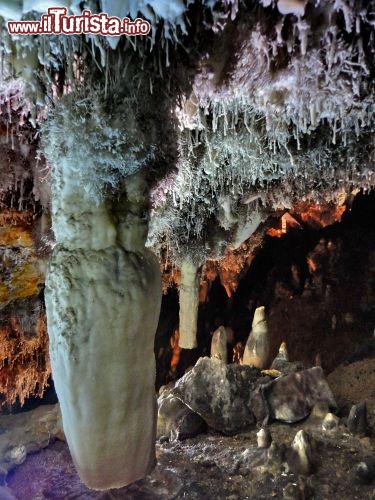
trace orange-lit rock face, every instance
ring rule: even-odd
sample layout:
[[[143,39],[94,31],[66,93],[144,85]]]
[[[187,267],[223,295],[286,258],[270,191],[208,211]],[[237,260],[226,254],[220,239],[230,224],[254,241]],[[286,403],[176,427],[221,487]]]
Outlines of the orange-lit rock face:
[[[173,379],[176,377],[176,373],[178,364],[180,359],[181,351],[182,349],[180,348],[178,343],[179,339],[179,331],[180,330],[176,329],[173,334],[170,340],[170,344],[173,351],[171,352],[173,352],[170,365],[170,373]]]
[[[5,211],[0,214],[0,250],[2,277],[0,284],[0,307],[3,307],[13,301],[33,296],[39,294],[39,287],[44,281],[44,277],[38,266],[34,242],[32,236],[32,216],[31,212],[27,212]]]
[[[50,371],[48,352],[48,342],[44,309],[38,295],[44,280],[43,274],[38,267],[36,252],[32,234],[32,227],[33,213],[26,211],[20,212],[9,210],[0,213],[0,257],[1,272],[0,291],[0,403],[13,404],[18,400],[22,406],[27,397],[37,395],[41,396],[46,386]]]
[[[284,234],[286,234],[288,230],[293,228],[294,229],[301,228],[301,226],[298,221],[287,212],[283,214],[280,220],[281,222],[281,228],[271,228],[267,231],[267,235],[271,236],[272,237],[280,237]]]
[[[287,230],[301,228],[300,222],[315,229],[320,229],[339,221],[346,209],[345,204],[337,205],[332,203],[314,204],[306,202],[297,203],[292,209],[290,213],[286,212],[280,219],[280,223],[279,227],[272,227],[267,231],[267,235],[273,237],[280,237],[287,233]]]
[[[228,248],[223,259],[217,260],[212,259],[207,260],[202,270],[202,276],[201,287],[207,287],[207,283],[211,283],[218,277],[227,294],[228,298],[230,298],[236,290],[241,276],[249,267],[253,258],[253,251],[260,243],[263,233],[261,232],[257,232],[238,248],[234,250]]]
[[[346,209],[346,205],[335,205],[331,203],[326,204],[312,205],[308,205],[305,203],[301,203],[294,207],[294,214],[298,214],[302,221],[306,224],[316,229],[323,228],[336,222],[340,220]]]
[[[48,353],[48,339],[44,309],[38,298],[33,298],[14,305],[14,307],[10,306],[1,312],[0,321],[0,400],[2,404],[14,404],[18,400],[22,406],[28,396],[42,396],[50,374],[50,367]]]

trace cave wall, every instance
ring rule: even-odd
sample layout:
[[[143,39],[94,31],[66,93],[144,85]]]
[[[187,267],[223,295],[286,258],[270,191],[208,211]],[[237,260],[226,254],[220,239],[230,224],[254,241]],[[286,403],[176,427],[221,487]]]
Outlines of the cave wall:
[[[30,128],[8,130],[2,121],[3,126],[0,141],[1,156],[0,161],[1,188],[0,193],[0,259],[1,271],[0,294],[0,331],[1,341],[0,364],[0,402],[2,407],[15,408],[22,405],[30,398],[37,396],[41,397],[49,384],[51,373],[48,352],[48,340],[43,293],[46,267],[51,240],[48,212],[44,212],[38,198],[37,184],[32,177],[35,166],[35,144],[31,142]]]

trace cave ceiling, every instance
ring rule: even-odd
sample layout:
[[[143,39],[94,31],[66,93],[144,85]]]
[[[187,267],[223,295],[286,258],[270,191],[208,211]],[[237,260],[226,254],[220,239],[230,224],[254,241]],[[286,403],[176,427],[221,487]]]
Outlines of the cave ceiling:
[[[72,157],[87,157],[87,170],[78,172],[83,189],[91,193],[94,203],[101,197],[116,196],[123,179],[139,170],[144,171],[151,190],[148,244],[163,260],[178,264],[186,253],[198,265],[208,259],[222,258],[229,249],[236,250],[273,214],[281,214],[299,204],[343,206],[358,188],[370,190],[374,183],[374,112],[375,2],[344,0],[264,0],[256,1],[128,0],[121,3],[109,0],[80,2],[73,0],[62,2],[72,14],[80,14],[84,8],[121,17],[140,17],[151,22],[151,33],[146,37],[111,37],[84,35],[9,36],[5,22],[10,19],[37,19],[52,4],[47,1],[0,2],[2,70],[0,97],[2,128],[2,148],[16,150],[23,159],[38,140],[38,160],[29,161],[28,172],[34,178],[38,197],[48,210],[48,189],[41,187],[47,166],[67,150]],[[17,162],[9,168],[8,154],[3,154],[1,172],[7,171],[3,192],[26,175]],[[89,140],[83,144],[81,134],[83,122],[91,130]]]

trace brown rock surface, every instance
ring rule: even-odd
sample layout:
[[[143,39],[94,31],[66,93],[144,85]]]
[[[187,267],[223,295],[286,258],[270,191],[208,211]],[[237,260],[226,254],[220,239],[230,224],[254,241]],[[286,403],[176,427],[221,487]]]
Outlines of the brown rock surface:
[[[327,379],[340,409],[341,414],[347,416],[352,405],[362,401],[366,401],[367,409],[367,417],[370,428],[375,428],[375,394],[374,390],[375,384],[375,358],[368,358],[348,364],[343,364],[336,368],[333,372],[328,375]]]

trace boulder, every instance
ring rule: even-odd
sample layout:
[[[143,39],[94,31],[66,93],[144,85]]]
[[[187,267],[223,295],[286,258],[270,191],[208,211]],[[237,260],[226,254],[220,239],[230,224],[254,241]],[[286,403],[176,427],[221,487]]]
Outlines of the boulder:
[[[318,403],[326,402],[331,411],[336,412],[338,408],[333,395],[324,376],[323,371],[321,367],[313,367],[313,368],[293,373],[287,375],[276,379],[267,384],[262,386],[263,396],[267,403],[270,418],[290,423],[300,421],[309,415],[313,407]]]
[[[205,431],[206,429],[206,423],[198,414],[194,412],[182,402],[182,401],[172,394],[162,395],[158,399],[157,437],[168,436],[172,440],[176,439],[181,440],[195,436]]]
[[[230,435],[248,428],[254,424],[256,419],[254,412],[260,414],[264,413],[264,404],[259,386],[269,381],[269,377],[262,377],[260,371],[255,368],[234,364],[226,365],[217,359],[204,357],[199,359],[193,369],[184,375],[176,384],[173,394],[195,412],[199,414],[209,426],[216,430]]]
[[[5,476],[8,471],[21,464],[25,461],[27,454],[36,452],[46,447],[56,439],[64,439],[59,405],[44,405],[30,411],[12,415],[0,415],[0,469]]]

